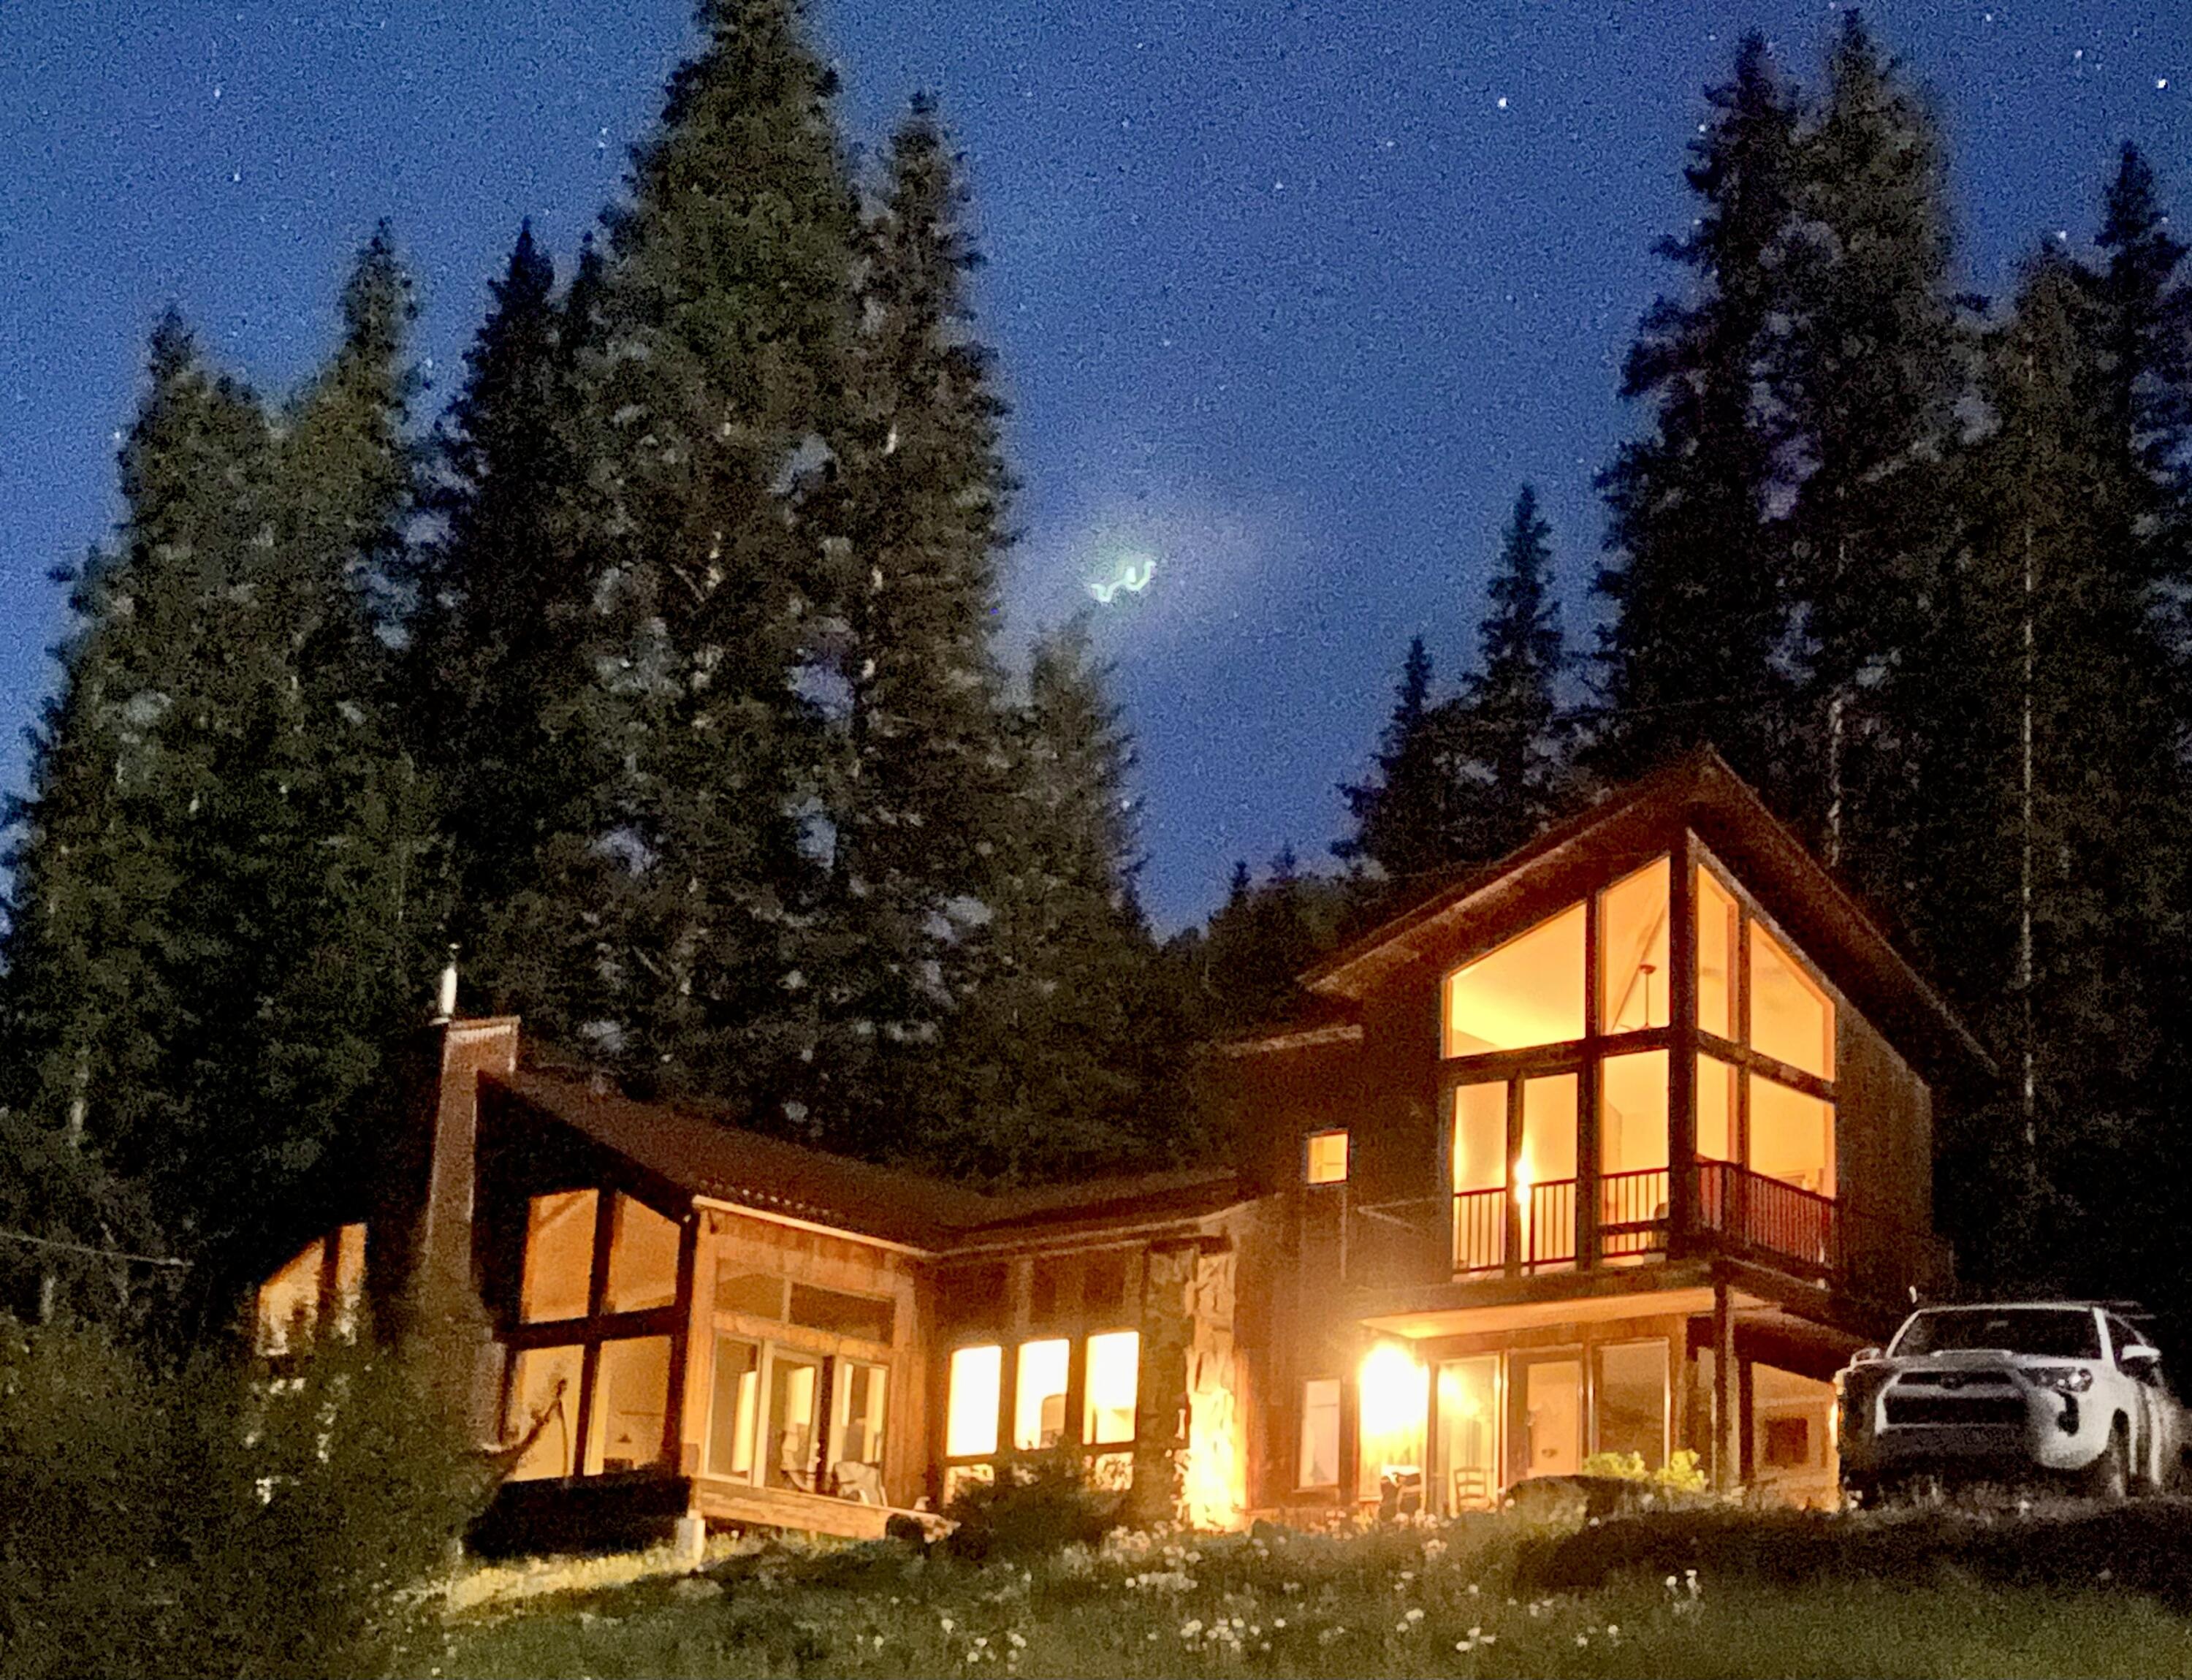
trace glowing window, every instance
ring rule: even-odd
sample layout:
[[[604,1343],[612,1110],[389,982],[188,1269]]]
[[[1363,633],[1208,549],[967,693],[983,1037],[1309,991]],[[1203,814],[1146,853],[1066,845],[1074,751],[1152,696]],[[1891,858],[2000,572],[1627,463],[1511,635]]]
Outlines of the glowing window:
[[[1833,1077],[1834,1019],[1832,1003],[1781,945],[1755,922],[1750,925],[1750,1043],[1759,1051],[1824,1080]]]
[[[1523,1260],[1531,1266],[1573,1264],[1576,1251],[1575,1181],[1578,1176],[1578,1075],[1564,1074],[1524,1081],[1522,1096],[1522,1137],[1514,1168],[1513,1192],[1520,1216]]]
[[[1455,1192],[1454,1268],[1464,1272],[1494,1269],[1504,1262],[1507,1216],[1505,1191],[1509,1173],[1508,1133],[1509,1083],[1503,1082],[1459,1086],[1456,1090],[1453,1144],[1453,1165]]]
[[[945,1451],[950,1458],[991,1454],[996,1449],[999,1409],[1002,1389],[1002,1348],[993,1345],[956,1349],[950,1363]]]
[[[1670,1021],[1670,971],[1669,951],[1669,860],[1662,858],[1608,889],[1601,897],[1601,1031],[1612,1034],[1665,1026]]]
[[[1754,1171],[1828,1197],[1835,1195],[1834,1106],[1754,1074],[1749,1078],[1750,1167]]]
[[[676,1299],[680,1228],[676,1223],[630,1197],[619,1194],[614,1203],[603,1311],[609,1312],[636,1311],[672,1304]]]
[[[781,1348],[771,1348],[768,1363],[768,1395],[762,1468],[768,1485],[814,1492],[821,1440],[819,1407],[822,1365],[819,1357],[788,1352]]]
[[[707,1466],[711,1473],[751,1480],[759,1414],[762,1349],[759,1344],[744,1339],[719,1334],[716,1339]]]
[[[1668,1126],[1668,1055],[1664,1050],[1607,1058],[1601,1065],[1601,1140],[1602,1170],[1609,1174],[1666,1168],[1669,1159]]]
[[[1696,911],[1698,974],[1698,1028],[1727,1039],[1734,1037],[1733,1003],[1734,964],[1738,945],[1738,913],[1736,900],[1710,871],[1700,866],[1696,871]]]
[[[1669,1346],[1664,1340],[1603,1346],[1597,1351],[1598,1371],[1593,1397],[1597,1452],[1639,1457],[1647,1471],[1660,1468],[1665,1461],[1669,1386]]]
[[[665,1449],[665,1437],[671,1343],[667,1336],[617,1340],[601,1344],[590,1415],[585,1469],[587,1474],[611,1473],[650,1467],[662,1462]]]
[[[1444,986],[1444,1055],[1456,1057],[1577,1040],[1584,1037],[1585,906],[1579,903],[1447,976]]]
[[[1339,1480],[1341,1386],[1336,1378],[1309,1380],[1304,1386],[1297,1484],[1304,1488],[1335,1487]]]
[[[511,1472],[511,1480],[568,1477],[574,1473],[576,1460],[576,1426],[584,1351],[581,1346],[529,1348],[518,1353],[512,1376],[505,1435],[514,1443],[532,1435],[532,1442]]]
[[[536,1197],[529,1203],[521,1309],[523,1322],[536,1323],[583,1317],[589,1311],[597,1194],[591,1189]]]
[[[1497,1389],[1498,1359],[1496,1354],[1443,1362],[1438,1366],[1436,1385],[1438,1456],[1451,1511],[1491,1508],[1498,1493],[1497,1456],[1498,1420]]]
[[[1360,1491],[1366,1497],[1376,1497],[1387,1477],[1421,1477],[1430,1391],[1430,1373],[1403,1348],[1390,1342],[1375,1346],[1365,1358],[1358,1377],[1361,1436]]]
[[[1503,1082],[1459,1086],[1456,1090],[1453,1160],[1454,1187],[1458,1192],[1504,1188],[1508,1174],[1507,1134],[1509,1084]]]
[[[833,1384],[833,1419],[830,1459],[833,1472],[841,1466],[881,1466],[883,1457],[887,1370],[882,1365],[853,1360],[838,1361]]]
[[[1344,1129],[1337,1129],[1312,1134],[1307,1140],[1306,1181],[1311,1185],[1329,1185],[1345,1181],[1350,1174],[1350,1134]]]
[[[1022,1344],[1018,1351],[1013,1446],[1020,1450],[1048,1449],[1063,1438],[1070,1342],[1063,1339],[1050,1339]]]
[[[257,1302],[258,1345],[261,1353],[271,1356],[284,1353],[308,1340],[316,1327],[325,1251],[325,1241],[315,1239],[260,1288]]]
[[[1134,1439],[1139,1355],[1139,1334],[1133,1330],[1093,1335],[1087,1340],[1083,1443],[1092,1445],[1110,1445],[1131,1442]]]
[[[1702,1054],[1697,1060],[1697,1154],[1702,1158],[1727,1162],[1735,1162],[1736,1068],[1726,1063]]]

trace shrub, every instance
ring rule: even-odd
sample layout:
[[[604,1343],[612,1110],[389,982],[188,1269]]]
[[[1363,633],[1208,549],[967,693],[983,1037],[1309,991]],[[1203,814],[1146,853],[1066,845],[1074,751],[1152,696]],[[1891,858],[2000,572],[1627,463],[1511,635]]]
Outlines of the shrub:
[[[973,1562],[1042,1555],[1072,1544],[1095,1546],[1116,1523],[1122,1495],[1088,1487],[1076,1459],[1063,1454],[1034,1462],[1006,1466],[996,1483],[978,1483],[967,1487],[946,1506],[945,1513],[958,1525],[942,1544],[948,1555]]]
[[[403,1660],[431,1628],[424,1588],[450,1561],[457,1539],[488,1492],[484,1465],[468,1449],[460,1420],[415,1353],[330,1339],[283,1369],[207,1353],[173,1368],[153,1368],[98,1331],[77,1326],[30,1329],[0,1319],[0,1670],[11,1675],[175,1673],[271,1675],[381,1671]]]
[[[1707,1479],[1701,1468],[1699,1454],[1689,1449],[1680,1449],[1670,1454],[1666,1464],[1657,1469],[1647,1469],[1641,1454],[1635,1453],[1597,1453],[1583,1460],[1579,1473],[1588,1477],[1606,1477],[1646,1483],[1663,1492],[1679,1494],[1701,1494],[1706,1489]]]

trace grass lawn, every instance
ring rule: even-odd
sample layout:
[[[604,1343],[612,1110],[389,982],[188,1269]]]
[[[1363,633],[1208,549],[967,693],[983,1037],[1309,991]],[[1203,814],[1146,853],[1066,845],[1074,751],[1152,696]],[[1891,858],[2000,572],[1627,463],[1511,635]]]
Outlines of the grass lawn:
[[[2192,1675],[2192,1628],[2174,1583],[2192,1557],[2135,1561],[2179,1529],[2192,1542],[2192,1511],[2123,1538],[2132,1559],[2123,1569],[2093,1561],[2090,1529],[2045,1520],[1932,1519],[1897,1527],[1879,1519],[1744,1516],[1632,1519],[1567,1536],[1494,1517],[1341,1536],[1263,1530],[1253,1537],[1115,1537],[1103,1547],[979,1568],[882,1546],[808,1553],[782,1547],[719,1560],[703,1575],[643,1574],[606,1586],[597,1567],[562,1591],[472,1591],[455,1600],[440,1676],[878,1676],[1466,1675]],[[1670,1557],[1698,1561],[1664,1574]]]

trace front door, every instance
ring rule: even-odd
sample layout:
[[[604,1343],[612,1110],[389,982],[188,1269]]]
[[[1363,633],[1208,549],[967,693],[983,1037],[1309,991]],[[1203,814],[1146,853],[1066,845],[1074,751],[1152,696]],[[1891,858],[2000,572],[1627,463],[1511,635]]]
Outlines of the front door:
[[[1583,1361],[1577,1354],[1568,1354],[1515,1359],[1518,1369],[1510,1382],[1510,1441],[1513,1444],[1515,1481],[1536,1477],[1578,1474],[1584,1454],[1584,1396]]]

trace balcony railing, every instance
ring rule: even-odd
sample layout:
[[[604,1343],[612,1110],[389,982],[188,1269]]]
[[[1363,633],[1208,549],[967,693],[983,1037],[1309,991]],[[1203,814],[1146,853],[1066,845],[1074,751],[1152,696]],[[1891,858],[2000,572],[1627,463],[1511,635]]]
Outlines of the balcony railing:
[[[1900,1300],[1911,1287],[1935,1294],[1949,1283],[1947,1249],[1937,1238],[1859,1214],[1836,1200],[1730,1163],[1706,1160],[1692,1164],[1690,1231],[1679,1237],[1673,1224],[1672,1174],[1664,1168],[1458,1192],[1451,1197],[1451,1274],[1457,1277],[1527,1276],[1587,1266],[1635,1264],[1671,1250],[1736,1253],[1782,1270]],[[1356,1237],[1347,1245],[1347,1271],[1356,1283],[1400,1281],[1442,1266],[1441,1235],[1424,1222],[1443,1198],[1356,1209]]]

